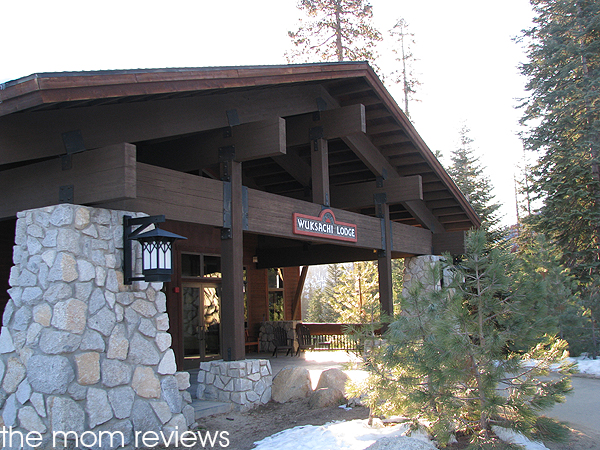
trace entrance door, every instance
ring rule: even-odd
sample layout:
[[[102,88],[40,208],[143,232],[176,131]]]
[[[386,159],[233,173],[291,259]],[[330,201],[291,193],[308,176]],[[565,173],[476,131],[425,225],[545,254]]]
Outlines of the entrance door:
[[[220,323],[220,283],[183,282],[182,286],[183,302],[183,335],[184,357],[184,369],[198,367],[199,361],[220,358],[220,334],[221,330]]]

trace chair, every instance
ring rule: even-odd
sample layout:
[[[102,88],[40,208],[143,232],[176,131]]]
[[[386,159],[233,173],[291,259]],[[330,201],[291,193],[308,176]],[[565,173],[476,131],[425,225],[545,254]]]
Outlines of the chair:
[[[309,328],[302,324],[298,324],[296,328],[297,335],[298,341],[298,348],[296,352],[296,356],[299,356],[300,351],[309,349],[314,350],[315,346]]]
[[[277,352],[280,350],[287,350],[286,356],[290,354],[293,350],[293,339],[288,338],[286,330],[281,327],[276,327],[274,330],[274,336],[273,343],[275,347],[273,354],[273,356],[277,357]]]
[[[259,341],[257,340],[250,340],[249,332],[248,329],[245,329],[245,342],[246,352],[248,352],[251,348],[255,346],[256,348],[257,354],[260,350],[259,345]]]

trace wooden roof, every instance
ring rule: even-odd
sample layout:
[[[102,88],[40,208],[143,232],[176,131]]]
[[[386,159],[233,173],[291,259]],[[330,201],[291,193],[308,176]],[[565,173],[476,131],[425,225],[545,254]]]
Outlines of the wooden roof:
[[[320,84],[327,93],[329,106],[333,103],[340,107],[360,104],[364,105],[366,114],[366,133],[370,141],[389,162],[401,177],[416,175],[422,176],[423,198],[426,206],[447,231],[457,231],[479,226],[480,221],[473,209],[367,63],[359,62],[343,62],[295,65],[211,68],[192,68],[52,73],[36,74],[0,85],[0,122],[3,116],[25,114],[36,111],[47,111],[182,98],[299,84]],[[271,192],[294,197],[301,197],[305,186],[269,157],[244,163],[244,177],[256,187]],[[333,187],[374,180],[375,176],[343,140],[332,140],[329,149],[330,182]],[[420,224],[401,203],[390,207],[392,220],[412,225]],[[300,145],[293,151],[310,165],[310,146]],[[149,142],[134,142],[142,151],[138,151],[138,159]],[[362,208],[360,212],[374,215],[374,210]]]

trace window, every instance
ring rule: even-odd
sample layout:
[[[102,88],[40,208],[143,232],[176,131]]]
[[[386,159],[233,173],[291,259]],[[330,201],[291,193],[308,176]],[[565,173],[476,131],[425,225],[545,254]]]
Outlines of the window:
[[[281,269],[278,268],[268,269],[267,275],[268,279],[269,319],[271,321],[285,320],[284,301],[284,290],[283,288],[284,284],[283,273]]]
[[[191,278],[221,278],[221,260],[220,256],[182,253],[181,256],[181,273],[182,277]]]

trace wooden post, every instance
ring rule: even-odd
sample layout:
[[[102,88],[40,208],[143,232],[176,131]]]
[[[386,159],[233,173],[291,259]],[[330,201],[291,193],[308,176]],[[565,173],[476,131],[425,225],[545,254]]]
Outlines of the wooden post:
[[[328,155],[328,143],[326,139],[319,138],[312,140],[311,147],[312,191],[313,203],[330,206],[329,180]]]
[[[302,320],[301,307],[301,297],[307,274],[309,266],[303,266],[301,272],[296,290],[293,301],[292,314],[292,320]]]
[[[384,248],[378,252],[379,293],[380,297],[381,313],[393,317],[394,311],[392,281],[392,272],[391,255],[392,251],[391,228],[389,206],[386,202],[378,203],[376,205],[378,211],[378,215],[382,221],[382,240],[384,244]]]
[[[242,190],[242,172],[241,163],[233,160],[221,161],[222,178],[225,182],[229,181],[231,185],[230,193],[231,199],[229,210],[231,219],[228,228],[222,228],[221,255],[222,285],[221,310],[221,355],[225,361],[241,360],[245,358],[244,311],[243,286],[243,219]],[[225,198],[224,203],[229,202]]]

